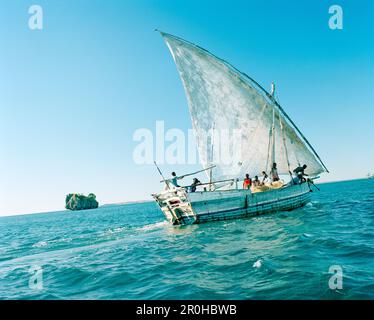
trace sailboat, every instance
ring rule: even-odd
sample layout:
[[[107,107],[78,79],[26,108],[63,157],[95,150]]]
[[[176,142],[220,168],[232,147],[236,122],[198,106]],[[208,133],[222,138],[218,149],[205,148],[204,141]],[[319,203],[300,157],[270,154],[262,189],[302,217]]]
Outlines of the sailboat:
[[[198,189],[193,191],[187,186],[180,186],[165,178],[159,169],[165,188],[162,192],[152,195],[169,222],[175,225],[184,225],[238,218],[298,208],[310,202],[313,182],[322,173],[328,170],[312,146],[279,104],[276,98],[274,84],[269,94],[258,82],[208,51],[196,45],[171,34],[160,32],[170,51],[176,65],[185,90],[201,163],[210,182],[198,184]],[[247,189],[241,187],[242,178],[247,174],[252,177],[263,171],[270,172],[273,163],[277,164],[278,175],[290,178],[288,183],[283,179]],[[235,156],[233,161],[224,161],[220,158],[222,147],[217,147],[214,137],[218,129],[230,132],[237,130],[241,136],[227,135],[225,145],[233,146],[239,145],[240,152],[234,151]],[[292,176],[292,169],[307,163],[305,173],[309,176],[306,181],[295,182]]]

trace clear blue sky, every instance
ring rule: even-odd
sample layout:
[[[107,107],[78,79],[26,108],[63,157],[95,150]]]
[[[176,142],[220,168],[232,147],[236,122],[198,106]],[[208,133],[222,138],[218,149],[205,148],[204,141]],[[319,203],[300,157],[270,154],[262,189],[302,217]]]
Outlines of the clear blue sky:
[[[133,163],[132,152],[137,143],[132,140],[133,132],[140,127],[154,130],[156,120],[164,120],[167,128],[180,128],[186,131],[191,125],[183,89],[173,61],[156,28],[175,34],[200,45],[247,73],[268,89],[270,81],[276,81],[281,104],[317,150],[331,172],[323,177],[324,181],[358,178],[374,171],[374,107],[374,43],[374,1],[177,1],[76,1],[9,1],[1,2],[0,19],[0,148],[0,215],[58,210],[63,209],[65,196],[69,192],[95,193],[101,203],[150,199],[150,193],[160,191],[159,176],[153,165],[140,166]],[[44,12],[44,30],[32,32],[28,27],[28,7],[33,4],[42,5]],[[328,7],[333,4],[340,4],[344,11],[344,30],[328,29]],[[164,166],[165,173],[174,170],[180,173],[193,170],[199,166]]]

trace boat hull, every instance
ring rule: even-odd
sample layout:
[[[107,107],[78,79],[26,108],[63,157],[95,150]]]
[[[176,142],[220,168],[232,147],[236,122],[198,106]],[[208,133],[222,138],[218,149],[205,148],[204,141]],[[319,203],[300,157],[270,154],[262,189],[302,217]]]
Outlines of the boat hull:
[[[215,191],[188,193],[183,189],[177,189],[153,196],[168,220],[175,225],[191,224],[239,218],[279,211],[291,210],[303,206],[311,200],[311,191],[308,183],[304,183],[300,185],[292,185],[282,188],[263,192],[253,193],[249,190],[239,189],[220,191]]]

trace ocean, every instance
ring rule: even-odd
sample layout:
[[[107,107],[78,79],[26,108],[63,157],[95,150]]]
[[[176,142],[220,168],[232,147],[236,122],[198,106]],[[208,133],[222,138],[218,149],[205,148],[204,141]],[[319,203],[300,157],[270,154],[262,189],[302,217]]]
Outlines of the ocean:
[[[0,218],[0,299],[374,299],[374,178],[334,183],[319,184],[320,192],[313,192],[311,203],[297,210],[264,215],[250,218],[179,227],[173,227],[165,221],[162,213],[154,202],[103,206],[98,209],[74,212],[66,211],[6,217]]]

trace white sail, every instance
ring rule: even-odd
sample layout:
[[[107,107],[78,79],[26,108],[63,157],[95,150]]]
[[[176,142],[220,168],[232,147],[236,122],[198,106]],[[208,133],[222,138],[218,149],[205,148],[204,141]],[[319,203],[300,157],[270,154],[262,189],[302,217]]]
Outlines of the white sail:
[[[273,109],[275,116],[275,139],[274,156],[277,163],[279,174],[288,174],[289,168],[292,170],[299,165],[307,164],[306,174],[315,175],[327,170],[312,147],[275,100],[256,82],[227,63],[201,48],[177,37],[161,32],[171,52],[183,83],[187,98],[201,162],[204,167],[212,164],[216,165],[212,175],[214,179],[226,179],[244,176],[247,172],[251,176],[258,175],[264,170],[268,172],[272,161],[268,151],[274,146],[269,145],[269,132],[273,123]],[[214,139],[212,135],[213,126],[214,130]],[[288,165],[286,153],[290,164]],[[283,127],[281,131],[281,122]]]

